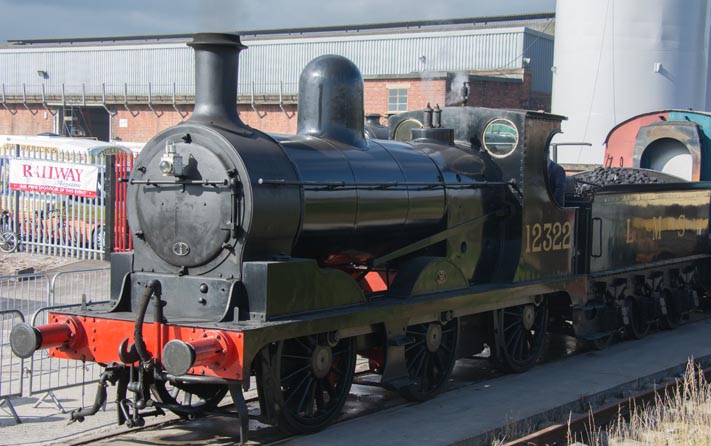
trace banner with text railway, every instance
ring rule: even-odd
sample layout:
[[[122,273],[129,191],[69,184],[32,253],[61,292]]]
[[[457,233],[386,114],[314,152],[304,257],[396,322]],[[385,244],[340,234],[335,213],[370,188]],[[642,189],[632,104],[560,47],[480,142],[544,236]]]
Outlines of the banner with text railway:
[[[11,159],[10,164],[10,173],[9,177],[10,189],[20,191],[39,192],[95,198],[97,194],[97,187],[99,170],[97,166],[56,162],[41,160],[33,160]]]

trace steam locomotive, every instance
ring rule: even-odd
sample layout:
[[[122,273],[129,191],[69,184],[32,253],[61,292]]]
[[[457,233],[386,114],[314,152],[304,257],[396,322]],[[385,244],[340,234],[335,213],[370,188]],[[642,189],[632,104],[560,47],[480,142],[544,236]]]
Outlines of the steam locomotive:
[[[128,181],[128,213],[135,251],[112,255],[111,302],[53,310],[44,326],[16,325],[11,333],[11,349],[22,358],[44,348],[54,357],[96,362],[105,366],[93,406],[72,412],[71,419],[81,421],[104,405],[108,383],[117,385],[118,422],[140,427],[146,417],[170,411],[191,418],[212,412],[229,391],[246,440],[249,417],[243,393],[255,376],[262,420],[295,434],[319,431],[337,417],[349,393],[357,355],[364,357],[383,385],[415,401],[430,399],[443,390],[456,360],[490,349],[493,361],[516,373],[531,368],[542,355],[546,332],[566,333],[601,348],[618,332],[641,338],[654,323],[673,328],[703,299],[709,262],[709,185],[665,178],[659,183],[601,187],[590,197],[569,201],[564,208],[553,201],[546,177],[546,150],[564,117],[538,112],[462,107],[413,111],[390,118],[389,135],[408,133],[410,141],[366,139],[364,135],[363,80],[357,67],[345,57],[326,55],[307,64],[299,81],[298,134],[269,135],[242,124],[235,108],[238,56],[243,47],[237,35],[196,34],[190,44],[196,56],[196,105],[191,119],[156,135],[141,152]],[[178,399],[175,390],[191,398]]]

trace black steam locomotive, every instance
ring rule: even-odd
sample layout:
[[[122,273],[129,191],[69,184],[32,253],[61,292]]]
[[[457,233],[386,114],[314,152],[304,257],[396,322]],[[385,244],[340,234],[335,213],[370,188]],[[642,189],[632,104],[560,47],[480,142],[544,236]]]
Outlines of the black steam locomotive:
[[[190,44],[196,54],[196,104],[192,118],[153,137],[140,154],[129,180],[129,219],[136,251],[112,256],[112,302],[53,311],[46,326],[17,325],[10,341],[15,354],[26,358],[38,349],[50,349],[51,356],[97,362],[105,366],[94,406],[73,412],[74,421],[95,413],[106,399],[106,384],[117,385],[120,424],[141,425],[145,417],[170,410],[188,418],[211,412],[230,391],[246,439],[248,416],[243,393],[255,376],[262,419],[295,434],[317,431],[336,419],[352,384],[356,355],[365,357],[384,385],[413,400],[426,400],[444,389],[455,361],[490,348],[493,360],[511,371],[531,368],[542,354],[546,332],[567,333],[601,348],[620,331],[638,339],[655,323],[675,327],[702,298],[709,258],[709,187],[702,183],[679,182],[605,187],[562,208],[552,201],[546,174],[546,151],[563,118],[545,113],[458,107],[410,112],[390,118],[390,136],[408,131],[410,142],[364,138],[363,81],[355,64],[340,56],[321,56],[307,65],[299,81],[298,135],[268,135],[241,123],[235,108],[238,53],[244,48],[236,35],[198,34]],[[181,401],[172,389],[193,396]]]

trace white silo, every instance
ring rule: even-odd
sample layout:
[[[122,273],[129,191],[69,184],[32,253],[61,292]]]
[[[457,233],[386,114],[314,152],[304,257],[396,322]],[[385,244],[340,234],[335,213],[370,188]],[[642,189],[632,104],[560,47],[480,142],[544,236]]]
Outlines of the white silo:
[[[563,124],[564,133],[555,137],[555,142],[590,142],[592,147],[560,147],[558,161],[564,163],[602,163],[604,138],[613,126],[626,119],[644,112],[671,108],[705,110],[707,101],[709,1],[703,0],[557,0],[553,77],[552,112],[566,116],[570,119]]]

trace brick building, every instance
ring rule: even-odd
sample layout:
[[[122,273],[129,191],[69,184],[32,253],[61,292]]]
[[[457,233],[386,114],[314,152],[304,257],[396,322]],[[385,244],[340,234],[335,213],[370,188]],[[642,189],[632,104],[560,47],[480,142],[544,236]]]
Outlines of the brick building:
[[[501,20],[464,19],[455,21],[363,26],[340,30],[330,29],[291,30],[242,33],[242,40],[249,48],[241,53],[237,105],[242,120],[247,124],[268,132],[295,133],[297,123],[298,77],[304,66],[312,59],[323,54],[340,54],[353,60],[363,74],[365,85],[365,112],[386,115],[424,107],[427,103],[443,105],[461,105],[464,81],[468,86],[468,105],[549,110],[552,80],[553,36],[535,29],[551,32],[552,15]],[[13,41],[0,49],[0,82],[3,86],[0,113],[0,134],[36,134],[45,132],[128,141],[145,142],[158,132],[188,118],[194,103],[194,71],[192,49],[186,46],[189,36],[167,36],[163,37]]]

